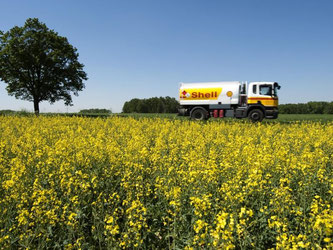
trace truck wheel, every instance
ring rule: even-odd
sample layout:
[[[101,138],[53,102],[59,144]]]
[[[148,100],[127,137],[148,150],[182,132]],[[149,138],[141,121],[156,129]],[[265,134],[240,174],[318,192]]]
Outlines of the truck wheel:
[[[250,111],[248,115],[248,119],[249,118],[251,122],[261,122],[263,120],[264,116],[263,112],[259,109],[254,109]]]
[[[191,113],[191,118],[195,120],[205,120],[207,117],[207,111],[205,111],[205,110],[201,108],[198,108],[194,110]]]

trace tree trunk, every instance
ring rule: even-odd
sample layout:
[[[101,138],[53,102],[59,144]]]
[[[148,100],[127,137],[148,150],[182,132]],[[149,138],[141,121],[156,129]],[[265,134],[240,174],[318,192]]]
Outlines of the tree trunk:
[[[34,101],[34,111],[36,115],[39,115],[39,100],[38,102],[35,98]]]

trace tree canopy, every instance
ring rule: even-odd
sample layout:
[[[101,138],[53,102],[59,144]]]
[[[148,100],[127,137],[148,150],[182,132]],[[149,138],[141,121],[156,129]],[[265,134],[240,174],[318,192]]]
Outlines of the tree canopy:
[[[166,97],[154,97],[147,99],[139,99],[135,98],[129,101],[124,103],[123,110],[124,113],[176,113],[178,110],[179,103],[178,102],[175,98],[172,98],[168,96]]]
[[[53,103],[60,100],[64,100],[65,105],[72,105],[72,100],[71,93],[77,96],[79,91],[83,90],[85,86],[82,80],[87,80],[87,75],[83,70],[84,65],[79,63],[77,49],[71,45],[65,37],[59,36],[57,32],[48,28],[45,24],[40,22],[37,18],[27,19],[23,27],[16,26],[6,32],[0,32],[0,79],[7,84],[6,88],[9,95],[15,96],[16,98],[33,102],[35,113],[39,114],[39,102],[46,101]]]

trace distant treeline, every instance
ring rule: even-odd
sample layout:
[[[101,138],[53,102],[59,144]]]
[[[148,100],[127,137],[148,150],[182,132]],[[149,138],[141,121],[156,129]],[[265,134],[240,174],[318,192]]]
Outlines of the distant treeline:
[[[105,109],[91,108],[93,109],[84,109],[79,111],[79,114],[111,114],[112,112],[111,110]]]
[[[308,103],[288,104],[283,104],[279,105],[279,113],[284,114],[333,114],[333,102],[308,102]]]
[[[179,104],[177,100],[168,96],[166,97],[155,97],[147,99],[141,99],[135,98],[129,101],[124,103],[123,110],[124,113],[177,113]]]
[[[174,98],[168,97],[155,97],[147,99],[138,99],[136,98],[124,103],[123,112],[126,113],[177,113],[179,104],[177,100]],[[333,101],[331,102],[313,102],[293,104],[279,104],[279,113],[282,114],[333,114]],[[77,113],[70,113],[71,116],[76,114],[80,115],[86,115],[95,114],[108,115],[112,113],[112,111],[107,109],[99,109],[93,108],[91,109],[85,109],[81,110]],[[0,115],[24,115],[31,114],[31,112],[24,110],[19,111],[9,110],[0,110]],[[47,114],[55,114],[70,115],[66,113],[44,113]]]
[[[103,116],[108,116],[112,114],[112,111],[108,109],[98,109],[95,108],[91,109],[85,109],[81,110],[77,113],[64,113],[48,112],[40,113],[43,115],[48,115],[53,116],[51,115],[68,116],[81,116],[88,117]],[[34,113],[30,111],[24,110],[19,111],[11,110],[0,110],[0,115],[24,115],[22,116],[29,115],[33,115]]]
[[[31,113],[31,112],[24,110],[16,111],[7,109],[5,110],[0,110],[0,115],[26,115]]]

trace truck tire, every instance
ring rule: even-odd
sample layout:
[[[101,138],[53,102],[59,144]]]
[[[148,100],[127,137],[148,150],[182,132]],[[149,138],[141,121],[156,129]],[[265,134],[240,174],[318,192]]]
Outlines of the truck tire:
[[[263,120],[264,116],[263,111],[259,109],[254,109],[250,111],[248,115],[249,120],[252,122],[261,122]]]
[[[207,111],[205,109],[201,108],[198,108],[194,109],[191,113],[191,119],[196,120],[206,120],[207,118]]]

